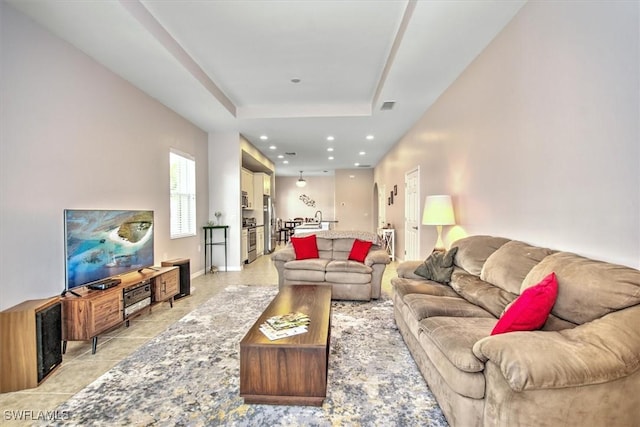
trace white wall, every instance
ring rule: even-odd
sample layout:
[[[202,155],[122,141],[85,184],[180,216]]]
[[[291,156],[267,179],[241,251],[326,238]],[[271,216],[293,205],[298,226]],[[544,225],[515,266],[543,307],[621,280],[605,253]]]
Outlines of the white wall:
[[[373,204],[374,200],[373,169],[345,169],[343,170],[336,170],[335,174],[336,184],[335,190],[336,196],[336,214],[339,219],[336,229],[344,230],[357,230],[374,232]]]
[[[55,296],[64,289],[64,258],[63,209],[68,208],[107,209],[150,209],[155,211],[155,258],[157,265],[165,258],[190,257],[192,273],[203,270],[203,257],[199,249],[202,239],[200,226],[196,237],[169,240],[169,148],[174,147],[195,157],[197,178],[197,222],[205,222],[208,215],[207,135],[202,131],[112,73],[75,48],[55,37],[9,6],[0,1],[2,16],[1,75],[0,204],[0,310],[25,300]]]
[[[493,234],[636,267],[640,267],[640,82],[639,3],[596,1],[528,2],[513,20],[426,113],[375,169],[375,179],[379,185],[403,182],[404,173],[419,164],[421,168],[421,201],[428,194],[447,193],[453,195],[458,223],[466,234]],[[422,254],[430,252],[436,237],[434,227],[423,226],[421,242]],[[387,207],[387,219],[394,224],[402,224],[402,206]],[[400,254],[404,245],[403,231],[398,229],[397,247]]]
[[[302,176],[307,182],[307,186],[299,189],[295,184],[300,177],[276,177],[277,194],[275,199],[276,207],[276,216],[285,220],[292,219],[296,217],[313,218],[317,210],[322,210],[323,220],[336,220],[335,229],[346,230],[352,230],[375,231],[373,214],[374,192],[373,169],[345,169],[336,171],[334,176]],[[315,202],[315,206],[308,206],[301,199],[304,195]]]
[[[297,217],[308,218],[314,217],[316,210],[321,210],[323,215],[323,219],[332,220],[336,218],[335,207],[335,180],[334,176],[302,176],[308,184],[303,188],[299,188],[295,184],[300,177],[284,177],[276,176],[275,184],[276,188],[275,206],[276,218],[280,218],[284,220],[292,219]],[[315,202],[315,206],[309,206],[300,198],[306,196],[311,200]]]
[[[241,173],[241,146],[240,134],[236,132],[227,133],[211,133],[208,138],[209,144],[209,187],[210,191],[209,198],[209,219],[215,219],[214,212],[218,211],[222,212],[221,222],[229,226],[227,232],[227,267],[228,271],[241,271],[241,249],[240,244],[242,224],[240,177]],[[219,267],[219,271],[224,271],[224,250],[222,246],[213,247],[212,258],[213,264]],[[217,230],[213,236],[215,242],[222,241],[224,236],[222,230]]]

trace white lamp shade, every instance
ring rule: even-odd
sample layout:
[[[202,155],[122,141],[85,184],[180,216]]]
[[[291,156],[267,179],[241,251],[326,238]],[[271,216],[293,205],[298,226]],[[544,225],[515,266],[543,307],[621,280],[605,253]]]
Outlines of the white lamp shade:
[[[452,204],[451,197],[447,195],[431,195],[433,196],[426,196],[423,213],[422,224],[427,225],[455,225],[455,219]]]

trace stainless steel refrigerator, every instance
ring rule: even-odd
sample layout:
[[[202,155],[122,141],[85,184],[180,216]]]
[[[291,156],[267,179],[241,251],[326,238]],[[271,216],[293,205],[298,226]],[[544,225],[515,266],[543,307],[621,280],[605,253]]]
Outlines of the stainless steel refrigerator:
[[[264,242],[265,246],[264,251],[266,253],[270,253],[275,250],[276,242],[275,224],[274,211],[274,207],[270,196],[264,194],[263,199],[264,230]]]

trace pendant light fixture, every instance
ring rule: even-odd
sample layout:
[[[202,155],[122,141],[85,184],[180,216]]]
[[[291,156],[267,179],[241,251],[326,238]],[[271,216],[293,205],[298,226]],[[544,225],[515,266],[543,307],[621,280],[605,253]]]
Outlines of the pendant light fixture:
[[[302,177],[302,171],[300,171],[300,177],[296,183],[296,186],[300,188],[302,188],[306,186],[306,182]]]

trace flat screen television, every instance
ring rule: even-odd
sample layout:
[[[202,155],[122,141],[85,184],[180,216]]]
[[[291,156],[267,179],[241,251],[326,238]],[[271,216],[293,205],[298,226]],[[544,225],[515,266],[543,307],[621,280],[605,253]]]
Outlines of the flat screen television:
[[[64,210],[65,247],[65,290],[96,283],[122,274],[152,266],[154,262],[154,248],[153,211],[143,210]]]

